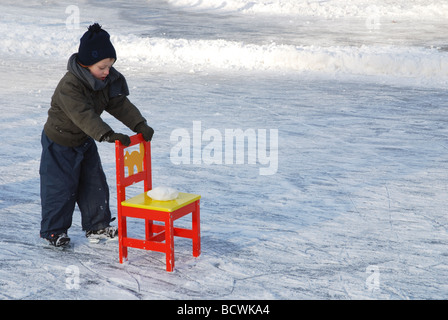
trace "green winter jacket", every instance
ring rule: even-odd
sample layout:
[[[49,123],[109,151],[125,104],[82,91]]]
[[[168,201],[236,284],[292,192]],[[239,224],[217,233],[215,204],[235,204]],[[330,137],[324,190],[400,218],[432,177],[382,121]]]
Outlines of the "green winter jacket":
[[[111,97],[110,83],[103,88],[94,90],[91,85],[72,72],[68,71],[60,81],[52,97],[51,106],[48,112],[48,118],[44,128],[45,134],[53,141],[63,146],[74,147],[81,145],[89,136],[100,142],[105,134],[112,130],[110,126],[102,120],[100,116],[103,111],[107,111],[133,131],[138,123],[146,121],[136,106],[132,104],[126,96],[127,92]],[[127,86],[123,76],[115,70],[113,71],[122,78],[127,91]]]

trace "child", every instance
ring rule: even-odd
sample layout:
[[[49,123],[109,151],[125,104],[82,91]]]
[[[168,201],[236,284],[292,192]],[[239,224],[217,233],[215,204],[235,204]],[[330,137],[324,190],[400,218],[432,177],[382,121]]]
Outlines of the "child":
[[[151,140],[154,132],[139,111],[128,99],[128,86],[122,74],[112,67],[117,57],[109,35],[99,24],[95,23],[89,27],[87,32],[81,37],[78,53],[73,54],[68,61],[68,71],[56,87],[42,135],[42,154],[40,168],[42,217],[40,235],[55,247],[67,245],[71,239],[66,234],[71,225],[76,202],[81,213],[82,227],[90,241],[97,241],[101,238],[114,238],[117,234],[117,228],[110,226],[111,214],[109,207],[109,189],[102,167],[95,140],[111,142],[118,140],[125,145],[131,144],[129,136],[115,132],[100,117],[104,109],[136,133],[141,133],[146,141]]]

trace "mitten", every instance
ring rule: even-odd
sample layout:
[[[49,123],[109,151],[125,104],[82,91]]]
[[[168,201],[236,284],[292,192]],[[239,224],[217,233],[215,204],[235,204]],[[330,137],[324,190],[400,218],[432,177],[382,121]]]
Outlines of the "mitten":
[[[153,128],[149,127],[146,123],[147,122],[141,122],[135,127],[135,131],[138,133],[141,133],[145,141],[151,141],[153,136],[154,132]]]
[[[105,134],[101,140],[102,141],[106,141],[112,143],[113,143],[117,140],[119,140],[123,145],[128,146],[130,145],[131,141],[129,136],[124,134],[118,133],[112,132],[114,131],[109,131],[109,132]]]

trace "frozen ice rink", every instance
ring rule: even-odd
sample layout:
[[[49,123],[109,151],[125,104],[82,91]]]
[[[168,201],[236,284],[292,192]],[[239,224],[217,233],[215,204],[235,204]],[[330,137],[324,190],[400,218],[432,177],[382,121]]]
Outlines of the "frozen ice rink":
[[[111,1],[1,1],[0,5],[0,106],[1,110],[0,201],[0,299],[448,299],[448,223],[446,199],[448,194],[448,40],[446,35],[448,7],[445,1],[357,1],[340,0],[318,1],[197,0]],[[189,240],[176,239],[176,264],[174,273],[166,273],[163,254],[130,249],[128,264],[119,265],[117,242],[89,244],[81,228],[79,210],[75,210],[73,226],[68,232],[73,244],[68,250],[52,250],[39,238],[40,218],[39,176],[40,138],[53,91],[66,70],[67,59],[78,49],[79,39],[92,22],[99,22],[112,36],[118,57],[115,67],[126,76],[131,93],[129,99],[138,106],[155,131],[152,147],[154,186],[168,185],[183,191],[201,194],[202,255],[193,259]],[[239,130],[267,133],[266,150],[256,149],[256,162],[250,162],[250,147],[235,150],[235,162],[225,162],[225,130]],[[112,213],[116,216],[115,158],[113,144],[97,143],[110,187]],[[191,138],[191,162],[178,164],[173,159],[173,133],[183,129]],[[132,133],[106,113],[103,117],[117,132]],[[139,224],[131,221],[129,228],[141,233]],[[193,144],[193,136],[199,137],[201,145]],[[243,163],[237,163],[237,155],[243,153]],[[278,131],[277,141],[269,132]],[[200,161],[193,161],[193,155],[200,155]],[[267,175],[259,174],[270,167]]]

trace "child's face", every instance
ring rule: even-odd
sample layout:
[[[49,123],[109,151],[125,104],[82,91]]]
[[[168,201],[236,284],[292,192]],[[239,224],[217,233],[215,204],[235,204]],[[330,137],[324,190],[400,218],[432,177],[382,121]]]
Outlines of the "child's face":
[[[100,61],[95,64],[88,67],[89,70],[94,77],[99,80],[104,81],[109,74],[109,71],[115,61],[115,59],[111,58],[107,58]]]

